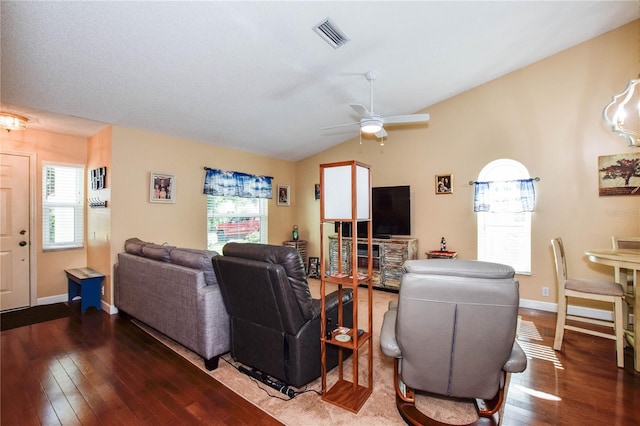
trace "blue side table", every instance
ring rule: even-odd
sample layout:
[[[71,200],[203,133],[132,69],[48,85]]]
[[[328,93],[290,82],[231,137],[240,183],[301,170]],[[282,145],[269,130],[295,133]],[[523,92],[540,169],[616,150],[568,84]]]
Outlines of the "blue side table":
[[[89,307],[93,306],[100,311],[101,299],[101,284],[104,279],[104,275],[90,268],[78,268],[76,269],[69,269],[65,270],[68,280],[68,299],[69,305],[76,296],[81,296],[81,313],[84,313]]]

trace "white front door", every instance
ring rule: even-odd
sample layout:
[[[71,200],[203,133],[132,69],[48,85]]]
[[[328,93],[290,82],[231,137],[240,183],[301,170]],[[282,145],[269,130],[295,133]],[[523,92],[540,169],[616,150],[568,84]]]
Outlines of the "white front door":
[[[29,193],[30,159],[26,156],[7,154],[0,154],[0,310],[6,310],[30,306],[30,284],[29,280],[30,262]]]

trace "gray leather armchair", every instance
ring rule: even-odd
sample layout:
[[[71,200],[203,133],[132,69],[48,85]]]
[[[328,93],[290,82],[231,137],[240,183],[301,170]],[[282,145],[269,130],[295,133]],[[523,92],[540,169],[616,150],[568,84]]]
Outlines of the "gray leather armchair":
[[[227,243],[223,249],[223,256],[213,257],[212,263],[231,323],[231,355],[236,361],[259,370],[292,386],[300,387],[319,377],[321,373],[321,305],[319,299],[312,299],[305,273],[304,265],[298,252],[293,247],[246,243]],[[343,291],[342,301],[338,300],[338,292],[326,296],[326,316],[334,327],[338,323],[338,303],[342,302],[344,309],[345,326],[351,327],[352,309],[352,291]],[[338,356],[336,348],[330,348],[327,352],[327,369],[337,366]]]
[[[449,397],[474,399],[481,420],[485,424],[497,423],[498,412],[504,400],[504,388],[508,373],[523,372],[527,366],[526,356],[516,341],[519,301],[519,284],[511,267],[499,264],[469,260],[430,259],[406,261],[397,303],[393,301],[384,316],[380,339],[381,349],[387,355],[395,358],[396,405],[403,418],[412,424],[437,424],[415,408],[415,390]]]

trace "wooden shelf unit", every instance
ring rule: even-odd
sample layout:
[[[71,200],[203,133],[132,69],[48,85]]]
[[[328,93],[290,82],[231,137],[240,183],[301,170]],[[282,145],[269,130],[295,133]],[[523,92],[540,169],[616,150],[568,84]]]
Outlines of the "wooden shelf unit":
[[[387,290],[398,291],[400,286],[403,270],[403,265],[406,260],[417,259],[417,238],[408,238],[371,239],[372,263],[372,282],[374,288]],[[342,238],[342,245],[340,250],[343,254],[340,264],[341,269],[350,274],[352,261],[351,255],[353,242],[352,238]],[[367,238],[357,238],[357,264],[359,273],[363,273],[368,267]],[[338,235],[329,235],[329,275],[338,272],[338,263],[337,259],[338,249]]]
[[[320,237],[320,263],[321,279],[320,292],[322,317],[321,322],[322,390],[322,400],[333,404],[354,413],[358,412],[371,394],[373,389],[372,297],[373,284],[372,277],[373,262],[371,237],[358,244],[356,236],[342,238],[340,229],[336,237],[338,241],[350,240],[350,254],[343,250],[344,244],[338,244],[335,254],[337,265],[336,270],[330,274],[326,269],[328,263],[325,258],[326,248],[329,243],[329,236],[324,234],[327,223],[351,222],[353,229],[357,229],[357,222],[367,222],[369,236],[372,230],[370,217],[371,207],[370,195],[371,189],[369,166],[353,161],[320,165],[321,198]],[[334,188],[327,184],[327,180],[336,179],[328,169],[335,168],[347,168],[352,179],[348,194],[340,194],[351,204],[343,207],[348,211],[336,214],[332,208],[327,208],[325,190],[335,196]],[[327,320],[325,312],[326,296],[337,288],[339,293],[338,316],[338,324],[331,324],[332,330],[327,330]],[[338,327],[343,327],[346,319],[343,315],[342,293],[350,288],[353,293],[353,308],[352,325],[346,333],[335,332]],[[333,383],[328,383],[326,357],[328,345],[338,349],[337,379],[331,379]],[[367,267],[358,269],[358,252],[359,244],[366,244]],[[358,312],[363,306],[366,310],[366,324],[358,324]],[[346,341],[336,341],[337,334],[347,334],[351,338]],[[344,365],[351,359],[351,373]],[[356,180],[365,176],[366,186],[361,182]],[[366,299],[366,303],[359,303],[362,296]],[[367,192],[364,202],[362,195],[363,190]],[[362,211],[363,207],[367,209],[366,218]],[[349,265],[345,264],[345,259],[349,259]],[[347,357],[349,350],[352,357]],[[366,167],[366,175],[362,170]],[[342,181],[342,188],[346,187]],[[358,335],[360,328],[362,333]]]

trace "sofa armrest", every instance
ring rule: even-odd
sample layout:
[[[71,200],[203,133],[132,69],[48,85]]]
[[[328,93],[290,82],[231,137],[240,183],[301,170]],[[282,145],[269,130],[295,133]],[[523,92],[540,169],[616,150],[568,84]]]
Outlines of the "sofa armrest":
[[[526,368],[527,364],[527,360],[526,355],[518,343],[514,341],[513,347],[509,358],[503,367],[503,371],[510,373],[516,373],[523,372]]]
[[[402,353],[399,347],[396,338],[396,334],[397,306],[396,304],[396,309],[391,309],[384,313],[383,322],[380,335],[380,346],[383,353],[388,356],[396,358],[402,358]]]
[[[215,284],[206,286],[198,289],[197,294],[197,303],[198,307],[197,318],[198,323],[197,330],[199,353],[206,359],[210,359],[216,356],[226,353],[230,350],[230,333],[229,316],[226,310],[219,287]]]
[[[398,309],[398,300],[396,299],[392,299],[394,300],[390,300],[388,304],[388,310],[393,310],[397,311]]]

